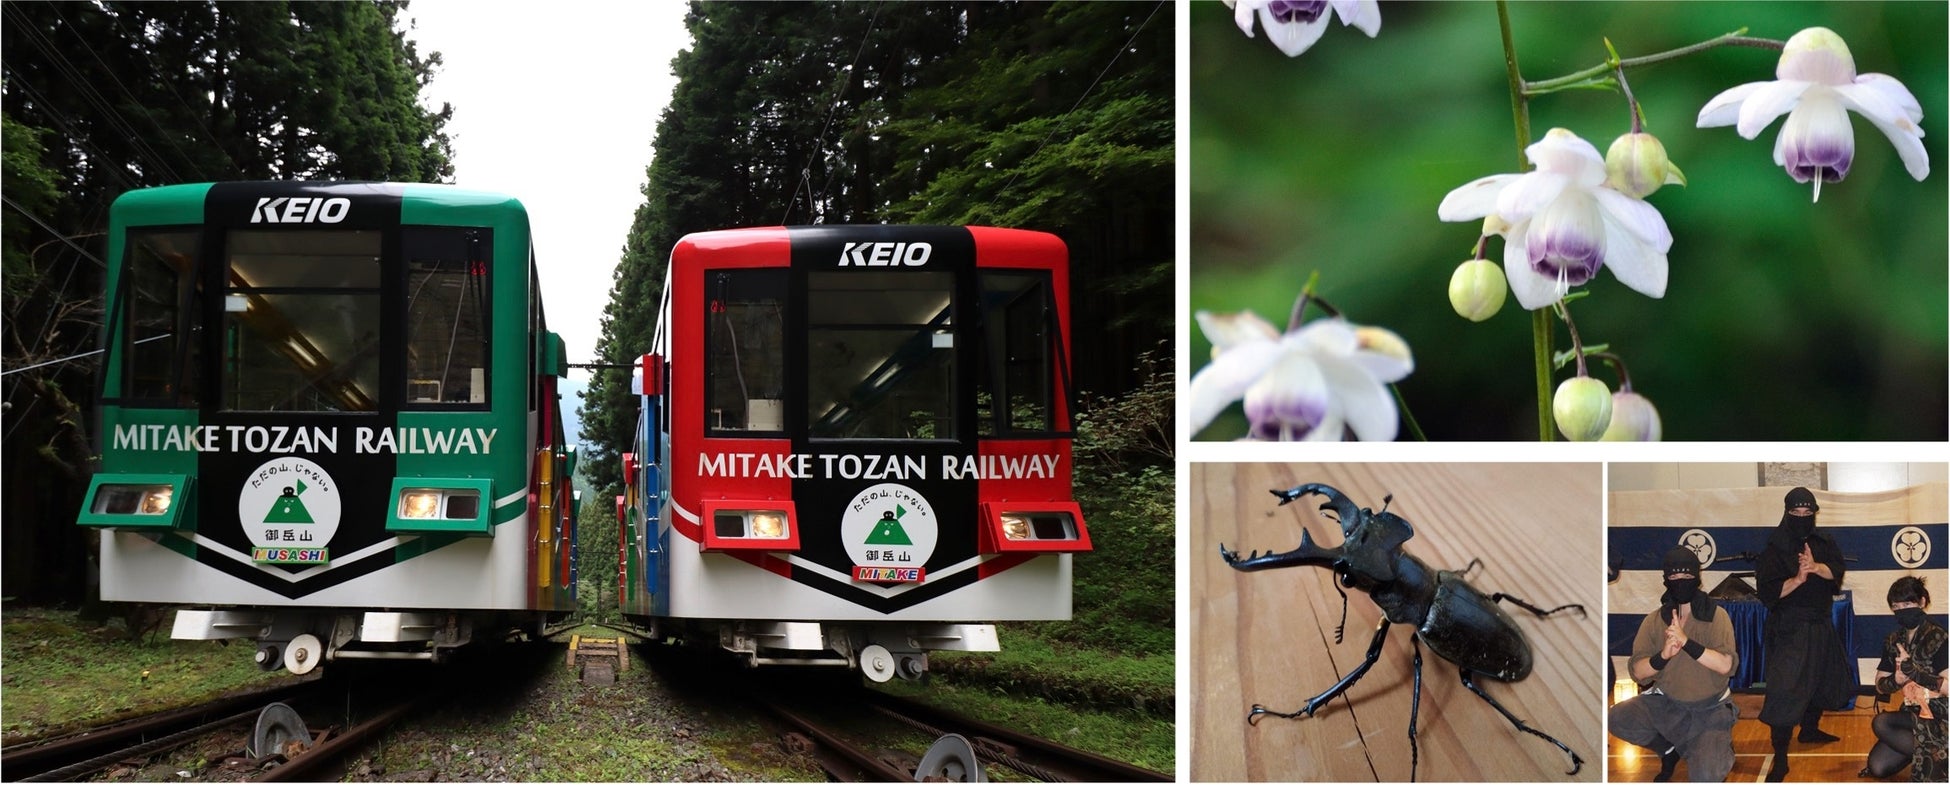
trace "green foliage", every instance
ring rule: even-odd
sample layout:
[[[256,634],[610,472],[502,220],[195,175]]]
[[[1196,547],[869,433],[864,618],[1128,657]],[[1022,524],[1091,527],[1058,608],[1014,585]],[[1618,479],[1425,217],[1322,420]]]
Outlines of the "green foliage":
[[[1946,433],[1946,215],[1946,78],[1943,3],[1510,3],[1519,64],[1532,81],[1566,74],[1603,62],[1607,36],[1626,57],[1661,51],[1749,27],[1751,35],[1783,40],[1807,26],[1829,26],[1848,41],[1859,71],[1895,75],[1920,101],[1933,173],[1920,184],[1908,176],[1890,143],[1862,117],[1851,115],[1857,149],[1847,180],[1824,186],[1819,204],[1771,160],[1781,120],[1750,142],[1728,128],[1695,128],[1697,113],[1716,93],[1743,83],[1773,80],[1778,52],[1727,46],[1628,73],[1648,123],[1690,182],[1650,195],[1674,235],[1666,297],[1654,300],[1628,290],[1603,271],[1572,309],[1583,340],[1608,344],[1628,362],[1635,388],[1658,406],[1668,438],[1747,440],[1941,440]],[[1461,320],[1446,303],[1445,281],[1471,251],[1478,226],[1437,221],[1436,207],[1448,191],[1482,176],[1520,171],[1495,8],[1486,2],[1383,5],[1385,26],[1374,40],[1337,25],[1299,58],[1287,58],[1261,38],[1246,39],[1221,5],[1191,7],[1191,308],[1223,312],[1250,309],[1280,325],[1310,272],[1321,273],[1321,293],[1353,321],[1390,327],[1412,347],[1418,363],[1399,388],[1431,439],[1533,439],[1537,426],[1528,313],[1511,306],[1479,325]],[[1603,150],[1630,126],[1625,100],[1613,91],[1573,91],[1531,102],[1533,136],[1565,126]],[[1244,433],[1245,419],[1236,407],[1200,437],[1224,440]],[[1204,365],[1211,344],[1195,331],[1187,355]]]
[[[60,196],[55,174],[41,162],[45,153],[42,141],[45,132],[17,122],[9,115],[0,116],[0,127],[5,133],[0,145],[0,186],[11,200],[33,213],[45,213]],[[34,279],[28,244],[32,225],[27,221],[10,219],[1,224],[4,228],[4,281],[6,301],[10,304],[26,294],[24,290]]]
[[[248,648],[224,647],[205,641],[168,640],[166,631],[133,639],[122,625],[93,627],[68,611],[10,608],[0,620],[0,660],[5,663],[4,677],[0,677],[0,714],[6,718],[2,727],[10,742],[20,736],[35,737],[191,704],[246,687],[260,687],[296,676],[261,672],[254,664]]]
[[[577,522],[578,594],[578,613],[582,618],[595,621],[614,621],[617,615],[618,577],[618,523],[615,511],[614,494],[607,496],[587,493]]]
[[[1168,661],[1144,674],[1146,680],[1162,679],[1166,690],[1162,704],[1145,703],[1145,711],[1133,711],[1133,702],[1087,710],[1049,699],[1033,691],[1020,691],[982,683],[963,683],[978,655],[954,656],[956,676],[919,683],[891,682],[881,689],[1101,755],[1168,774],[1174,770],[1177,749],[1175,725],[1170,715],[1171,696],[1168,689],[1174,674]],[[1076,670],[1091,671],[1104,662],[1094,653],[1045,649],[1037,653],[1046,658],[1031,666],[1035,672],[1024,674],[1030,681],[1042,676],[1058,679],[1074,679]],[[999,772],[999,767],[991,767],[991,777]],[[1136,691],[1129,697],[1142,701]]]

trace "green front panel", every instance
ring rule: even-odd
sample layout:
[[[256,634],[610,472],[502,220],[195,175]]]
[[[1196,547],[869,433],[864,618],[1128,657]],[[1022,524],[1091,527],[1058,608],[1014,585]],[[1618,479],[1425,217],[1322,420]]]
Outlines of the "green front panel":
[[[169,227],[198,225],[204,221],[204,201],[211,183],[142,189],[126,192],[116,199],[111,208],[107,245],[107,269],[104,305],[125,303],[120,290],[125,283],[125,255],[127,251],[127,230],[132,227],[164,226]],[[102,376],[109,396],[119,395],[122,387],[122,364],[126,359],[121,347],[107,347],[107,330],[112,326],[121,331],[128,330],[125,313],[104,314],[101,344],[108,349]]]
[[[529,370],[529,230],[526,211],[518,201],[505,196],[436,185],[408,185],[405,190],[401,211],[402,225],[475,226],[492,229],[494,259],[491,274],[491,357],[489,387],[493,412],[400,411],[398,425],[423,436],[449,434],[449,448],[430,443],[417,452],[403,449],[398,455],[398,477],[456,477],[493,478],[496,492],[505,496],[527,486],[529,455],[525,449],[527,424],[526,404],[533,378]],[[488,498],[490,522],[498,524],[513,520],[527,511],[522,499],[499,508]],[[472,433],[471,447],[459,443],[460,428]]]

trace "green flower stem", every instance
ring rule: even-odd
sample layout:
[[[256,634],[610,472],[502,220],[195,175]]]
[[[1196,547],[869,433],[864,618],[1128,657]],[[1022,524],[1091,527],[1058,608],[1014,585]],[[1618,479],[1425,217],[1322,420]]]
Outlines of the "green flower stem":
[[[1746,28],[1681,48],[1638,57],[1611,60],[1568,75],[1521,85],[1526,95],[1542,94],[1599,77],[1615,69],[1639,67],[1666,61],[1722,46],[1737,46],[1777,50],[1785,48],[1785,41],[1745,36]],[[1504,26],[1505,47],[1506,53],[1511,52],[1507,21]],[[1514,54],[1509,57],[1514,70]]]
[[[1513,114],[1519,171],[1528,171],[1529,163],[1525,151],[1531,140],[1525,84],[1520,71],[1509,17],[1507,0],[1498,0],[1496,5],[1506,65]],[[1539,441],[1553,441],[1554,435],[1551,407],[1551,367],[1553,327],[1546,309],[1532,310],[1532,329],[1534,368],[1538,405]],[[1601,73],[1602,69],[1584,78]]]
[[[1403,421],[1407,426],[1410,433],[1416,440],[1425,442],[1429,441],[1409,409],[1408,403],[1396,384],[1388,384],[1388,386],[1396,401]]]
[[[1577,331],[1575,325],[1568,312],[1568,307],[1560,302],[1553,306],[1559,318],[1563,320],[1569,332],[1576,362],[1576,376],[1588,376],[1585,350]]]

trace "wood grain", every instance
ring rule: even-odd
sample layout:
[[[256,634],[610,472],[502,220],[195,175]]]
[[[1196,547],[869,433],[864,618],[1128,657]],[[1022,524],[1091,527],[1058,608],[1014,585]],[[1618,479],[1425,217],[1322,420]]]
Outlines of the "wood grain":
[[[1410,775],[1409,718],[1413,667],[1410,629],[1392,626],[1380,659],[1361,681],[1309,719],[1264,718],[1256,728],[1245,721],[1251,704],[1289,712],[1360,664],[1382,613],[1366,596],[1350,590],[1344,643],[1333,640],[1342,605],[1329,569],[1295,568],[1246,573],[1226,568],[1218,554],[1219,544],[1243,551],[1289,550],[1298,544],[1302,525],[1325,547],[1340,543],[1340,529],[1312,503],[1279,507],[1268,491],[1316,481],[1338,487],[1360,506],[1380,509],[1384,494],[1396,496],[1390,508],[1417,527],[1405,549],[1438,569],[1462,569],[1473,556],[1484,560],[1468,580],[1484,593],[1504,592],[1539,605],[1584,604],[1588,618],[1569,612],[1544,620],[1506,605],[1528,638],[1536,659],[1533,674],[1515,684],[1477,678],[1484,690],[1533,727],[1561,739],[1585,760],[1581,772],[1568,776],[1569,757],[1543,739],[1521,733],[1460,683],[1456,667],[1423,648],[1423,684],[1419,723],[1420,781],[1599,781],[1605,768],[1601,527],[1601,478],[1598,464],[1194,464],[1190,476],[1191,775],[1197,781],[1406,781]]]

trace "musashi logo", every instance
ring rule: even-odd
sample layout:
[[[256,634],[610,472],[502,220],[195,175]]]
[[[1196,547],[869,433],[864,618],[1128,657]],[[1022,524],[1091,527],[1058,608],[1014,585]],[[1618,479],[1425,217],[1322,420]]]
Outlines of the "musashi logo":
[[[339,223],[348,215],[351,204],[350,199],[343,197],[324,198],[320,197],[260,197],[252,211],[250,223]]]
[[[924,266],[931,256],[932,248],[930,243],[861,242],[844,244],[838,266]]]

